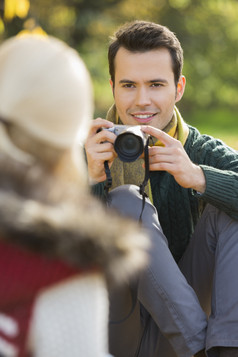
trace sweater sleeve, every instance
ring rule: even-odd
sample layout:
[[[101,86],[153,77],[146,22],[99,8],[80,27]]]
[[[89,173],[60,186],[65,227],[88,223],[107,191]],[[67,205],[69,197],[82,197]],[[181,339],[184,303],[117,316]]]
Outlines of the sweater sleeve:
[[[206,181],[206,189],[202,197],[204,199],[211,204],[215,206],[221,210],[225,212],[231,217],[238,220],[238,173],[232,171],[226,170],[222,170],[204,165],[200,165],[204,173]]]
[[[188,153],[191,160],[202,168],[206,181],[206,190],[202,195],[194,194],[199,198],[225,212],[231,217],[238,220],[238,152],[229,147],[224,143],[222,141],[206,135],[202,135],[193,128],[190,127],[191,138],[189,147],[188,148]]]
[[[36,299],[34,306],[32,319],[29,336],[29,344],[34,356],[41,357],[50,357],[54,356],[61,357],[69,356],[72,357],[83,356],[106,357],[108,350],[107,344],[108,336],[107,328],[108,318],[108,295],[103,275],[96,274],[87,274],[68,279],[43,290]]]

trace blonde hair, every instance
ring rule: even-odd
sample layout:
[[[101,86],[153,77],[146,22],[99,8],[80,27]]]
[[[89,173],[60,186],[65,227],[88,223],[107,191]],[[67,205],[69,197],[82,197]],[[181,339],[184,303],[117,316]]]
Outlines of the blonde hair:
[[[30,145],[28,150],[24,146],[24,151],[14,143],[9,134],[9,128],[13,127],[20,132],[24,132],[33,142],[38,141],[57,152],[72,149],[81,144],[86,136],[93,113],[93,100],[91,80],[87,68],[77,52],[61,41],[53,37],[28,34],[23,36],[10,38],[0,46],[0,150],[12,158],[27,165],[31,165],[35,158],[31,151]],[[79,161],[84,159],[79,151],[74,150]]]

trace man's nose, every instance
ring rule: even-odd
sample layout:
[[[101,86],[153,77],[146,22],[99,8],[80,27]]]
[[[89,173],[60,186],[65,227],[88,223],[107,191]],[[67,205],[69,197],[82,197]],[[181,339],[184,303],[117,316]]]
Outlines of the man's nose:
[[[151,104],[151,100],[150,95],[148,88],[142,87],[138,88],[137,87],[136,100],[136,105],[141,106],[146,106]]]

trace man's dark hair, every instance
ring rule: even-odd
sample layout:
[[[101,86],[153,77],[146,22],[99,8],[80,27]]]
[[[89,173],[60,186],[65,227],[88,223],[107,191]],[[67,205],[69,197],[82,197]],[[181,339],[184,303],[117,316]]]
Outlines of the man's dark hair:
[[[115,79],[115,58],[120,46],[131,52],[144,52],[161,48],[166,48],[170,52],[175,83],[176,87],[182,73],[183,61],[183,51],[180,43],[175,34],[166,27],[152,22],[142,21],[136,21],[128,23],[124,25],[112,36],[108,51],[109,71],[113,84]]]

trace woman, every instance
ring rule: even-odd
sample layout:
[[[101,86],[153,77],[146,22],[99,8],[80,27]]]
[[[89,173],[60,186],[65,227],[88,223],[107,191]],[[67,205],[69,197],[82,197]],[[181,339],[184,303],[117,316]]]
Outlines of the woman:
[[[52,37],[41,37],[34,34],[8,39],[0,47],[0,248],[0,356],[9,357],[23,357],[27,356],[48,357],[74,356],[95,357],[104,356],[108,354],[107,339],[108,303],[107,283],[113,280],[121,282],[134,275],[146,260],[145,250],[147,243],[145,236],[134,223],[120,218],[109,212],[89,194],[82,145],[93,111],[91,82],[87,69],[77,53],[62,42]]]

